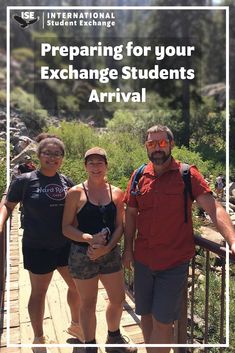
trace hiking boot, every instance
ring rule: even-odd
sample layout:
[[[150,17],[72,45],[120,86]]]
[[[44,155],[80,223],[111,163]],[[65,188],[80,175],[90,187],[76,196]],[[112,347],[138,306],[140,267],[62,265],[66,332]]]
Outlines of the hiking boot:
[[[40,337],[35,337],[33,343],[34,344],[42,344],[40,345],[50,344],[54,342],[50,342],[47,336],[42,336]],[[32,347],[32,349],[33,353],[51,353],[51,350],[46,347]]]
[[[85,347],[85,353],[97,353],[98,352],[98,348],[96,347]]]
[[[106,347],[105,349],[107,353],[135,353],[137,352],[137,348],[135,347]],[[129,344],[130,341],[129,338],[120,334],[121,335],[115,336],[108,336],[106,343],[107,344]]]
[[[71,322],[71,325],[68,327],[67,332],[69,334],[72,336],[76,337],[80,342],[84,342],[84,337],[81,326],[77,323]]]

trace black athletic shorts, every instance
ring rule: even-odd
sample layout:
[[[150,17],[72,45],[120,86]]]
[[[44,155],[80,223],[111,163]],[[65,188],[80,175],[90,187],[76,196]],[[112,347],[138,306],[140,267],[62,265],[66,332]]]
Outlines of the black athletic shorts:
[[[64,247],[56,249],[39,249],[31,248],[25,245],[22,246],[24,268],[30,271],[35,274],[46,274],[52,272],[59,267],[68,266],[68,260],[70,249],[70,242]]]

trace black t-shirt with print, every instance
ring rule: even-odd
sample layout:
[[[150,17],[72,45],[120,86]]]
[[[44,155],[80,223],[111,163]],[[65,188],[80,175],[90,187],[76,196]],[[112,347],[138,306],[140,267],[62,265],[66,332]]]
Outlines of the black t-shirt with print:
[[[22,201],[24,210],[24,224],[23,243],[28,246],[33,248],[48,249],[54,249],[64,247],[69,240],[62,235],[62,219],[66,193],[69,188],[74,185],[72,181],[61,174],[56,173],[56,176],[49,177],[44,175],[39,171],[37,170],[32,172],[28,175],[24,174],[19,176],[11,182],[7,196],[7,200],[10,202],[18,202]]]

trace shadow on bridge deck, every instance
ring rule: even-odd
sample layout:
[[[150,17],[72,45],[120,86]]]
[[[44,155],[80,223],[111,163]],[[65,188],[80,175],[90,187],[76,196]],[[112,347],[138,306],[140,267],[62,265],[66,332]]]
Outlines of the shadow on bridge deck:
[[[22,235],[22,231],[19,227],[19,214],[17,208],[13,214],[10,239],[10,275],[9,279],[10,289],[8,295],[5,292],[5,300],[4,309],[2,313],[2,328],[0,332],[0,346],[1,353],[32,353],[31,347],[6,347],[7,337],[6,331],[7,323],[7,297],[9,296],[10,345],[31,344],[33,337],[33,332],[30,323],[27,307],[30,290],[30,285],[28,271],[24,270],[22,264],[21,243]],[[70,316],[66,298],[67,288],[65,283],[57,271],[55,272],[47,294],[44,321],[44,329],[45,333],[57,346],[50,349],[52,353],[74,353],[78,352],[82,353],[84,349],[80,347],[73,347],[72,344],[79,344],[79,341],[71,337],[66,331],[70,321]],[[127,296],[121,321],[121,330],[124,335],[130,337],[130,343],[139,344],[144,342],[139,324],[139,319],[133,311],[134,305],[131,299]],[[107,302],[107,298],[106,293],[100,282],[99,289],[97,307],[97,343],[104,344],[106,340],[107,327],[105,317],[105,310]],[[142,353],[147,351],[143,348],[139,348],[137,352]],[[104,352],[104,347],[101,347],[99,351]],[[62,344],[68,347],[58,347]]]

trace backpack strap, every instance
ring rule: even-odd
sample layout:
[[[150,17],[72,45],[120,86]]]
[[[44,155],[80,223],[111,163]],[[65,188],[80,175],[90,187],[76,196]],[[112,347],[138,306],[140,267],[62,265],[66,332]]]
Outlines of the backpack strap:
[[[188,221],[188,194],[193,202],[194,198],[192,192],[191,178],[190,169],[190,165],[185,163],[181,163],[180,168],[180,172],[183,179],[185,185],[184,190],[184,222],[187,223]]]
[[[184,222],[187,223],[188,221],[188,194],[193,202],[194,199],[192,189],[191,180],[190,165],[185,163],[181,163],[180,168],[180,172],[185,185],[184,190]],[[143,174],[144,170],[146,166],[146,163],[144,163],[136,170],[131,182],[130,193],[135,196],[139,194],[140,193],[138,185],[139,181]]]
[[[140,192],[138,187],[138,183],[143,174],[144,170],[146,166],[146,163],[144,163],[136,170],[134,175],[132,179],[130,190],[131,195],[135,196],[139,194],[139,192]]]

